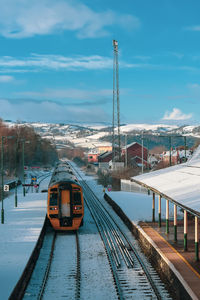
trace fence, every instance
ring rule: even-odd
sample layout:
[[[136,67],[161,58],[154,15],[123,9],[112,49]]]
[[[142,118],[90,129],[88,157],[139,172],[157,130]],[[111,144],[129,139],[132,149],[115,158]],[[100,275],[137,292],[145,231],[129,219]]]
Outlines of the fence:
[[[130,181],[130,180],[121,179],[121,191],[131,192],[146,193],[147,193],[147,189],[135,183]]]

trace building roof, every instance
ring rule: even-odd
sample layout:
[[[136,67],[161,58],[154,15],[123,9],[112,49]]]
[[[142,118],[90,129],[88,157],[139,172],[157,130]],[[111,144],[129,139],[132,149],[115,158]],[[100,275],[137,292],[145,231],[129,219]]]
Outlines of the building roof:
[[[127,144],[127,149],[131,147],[135,144],[139,145],[141,148],[142,146],[140,143],[136,142],[132,142],[131,144]],[[125,146],[121,149],[125,150],[126,148],[126,146]],[[147,149],[144,145],[143,148]]]
[[[191,160],[183,164],[177,165],[156,171],[137,176],[131,178],[131,181],[137,182],[137,183],[146,187],[159,194],[164,198],[168,199],[185,209],[189,211],[193,214],[200,216],[200,148],[198,148]]]
[[[99,155],[99,158],[103,159],[104,158],[113,153],[111,152],[113,151],[107,151]]]

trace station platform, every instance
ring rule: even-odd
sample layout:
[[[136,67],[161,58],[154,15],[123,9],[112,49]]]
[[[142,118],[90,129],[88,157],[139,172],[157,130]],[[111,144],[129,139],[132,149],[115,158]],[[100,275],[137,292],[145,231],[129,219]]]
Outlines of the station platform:
[[[28,193],[24,198],[22,191],[22,187],[18,186],[18,204],[15,208],[15,196],[12,190],[5,199],[4,197],[4,224],[0,223],[0,234],[1,238],[0,249],[0,273],[1,291],[0,300],[7,300],[13,290],[25,268],[31,254],[36,244],[44,223],[46,212],[46,200],[47,196],[46,193]],[[0,205],[2,205],[1,201]]]
[[[192,220],[188,222],[188,250],[184,252],[183,233],[183,221],[178,221],[177,234],[177,242],[174,242],[173,221],[171,224],[169,234],[165,234],[165,224],[164,222],[160,228],[157,223],[147,222],[139,222],[138,224],[147,235],[155,244],[157,246],[157,250],[161,252],[174,267],[175,275],[177,276],[188,292],[192,299],[200,299],[200,261],[195,261],[195,256],[194,233],[194,223]]]
[[[173,285],[175,290],[179,289],[173,299],[189,299],[200,300],[200,262],[195,260],[194,222],[194,219],[188,220],[188,238],[187,240],[188,250],[184,252],[184,235],[183,220],[179,219],[177,223],[177,242],[174,242],[174,232],[173,221],[170,221],[169,226],[169,234],[166,234],[166,228],[163,215],[163,221],[160,228],[157,222],[151,222],[152,218],[152,204],[150,196],[144,194],[140,194],[127,192],[111,192],[104,195],[104,197],[137,238],[144,251],[151,261],[157,260],[155,264],[158,266],[161,265],[162,272],[165,272],[169,282]],[[175,283],[168,271],[169,268],[187,292],[188,296],[182,295],[182,291],[179,284]],[[168,268],[163,267],[164,263]]]

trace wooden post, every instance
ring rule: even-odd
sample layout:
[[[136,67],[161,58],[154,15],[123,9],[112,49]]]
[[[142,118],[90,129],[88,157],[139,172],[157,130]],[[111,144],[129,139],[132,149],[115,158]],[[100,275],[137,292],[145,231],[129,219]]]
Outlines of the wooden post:
[[[169,232],[169,200],[166,200],[166,234],[170,233]]]
[[[152,206],[152,222],[155,222],[155,193],[153,193]]]
[[[198,218],[199,217],[195,216],[195,260],[198,261],[199,261],[199,246],[198,231]]]
[[[188,227],[187,212],[188,211],[184,210],[184,251],[187,251],[187,239]]]
[[[176,243],[177,239],[177,206],[178,205],[174,204],[174,240]]]
[[[161,226],[161,195],[159,195],[158,208],[158,224],[160,228]]]

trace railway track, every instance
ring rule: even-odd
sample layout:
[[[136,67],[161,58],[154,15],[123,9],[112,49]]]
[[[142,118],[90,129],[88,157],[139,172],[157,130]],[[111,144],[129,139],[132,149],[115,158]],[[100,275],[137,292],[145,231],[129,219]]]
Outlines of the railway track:
[[[72,232],[68,233],[56,232],[50,228],[49,228],[44,238],[43,245],[40,251],[40,254],[36,264],[30,281],[26,289],[23,299],[26,300],[35,299],[39,300],[52,299],[80,299],[80,286],[81,281],[80,264],[80,252],[78,232]]]
[[[87,219],[86,226],[80,229],[80,241],[82,252],[80,250],[78,233],[70,232],[65,233],[61,232],[55,233],[51,227],[47,228],[41,249],[30,280],[24,294],[23,299],[27,300],[44,299],[87,299],[103,299],[97,297],[103,295],[111,299],[170,299],[169,295],[156,272],[149,264],[137,245],[137,241],[135,241],[130,232],[121,220],[103,199],[98,199],[85,180],[79,171],[75,170],[84,190],[85,199],[87,206],[87,213],[90,217]],[[103,290],[99,290],[100,280],[104,282]],[[94,252],[93,246],[99,239],[98,246]],[[94,228],[89,225],[93,225],[88,220],[92,220]],[[88,235],[91,229],[93,236]],[[97,234],[97,227],[101,237]],[[80,259],[82,259],[81,267],[80,269]],[[108,257],[109,265],[107,262]]]
[[[81,182],[84,191],[85,201],[94,219],[105,247],[110,266],[112,272],[116,290],[119,299],[131,299],[135,298],[148,299],[170,299],[170,297],[159,277],[154,269],[149,264],[145,258],[140,252],[138,247],[134,247],[128,236],[124,232],[124,225],[119,225],[118,218],[113,212],[111,213],[108,207],[104,204],[98,198],[83,178],[79,171],[72,165],[74,171]]]

